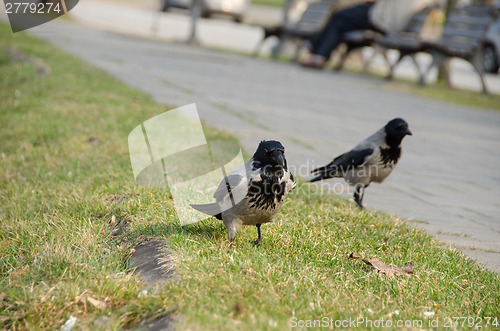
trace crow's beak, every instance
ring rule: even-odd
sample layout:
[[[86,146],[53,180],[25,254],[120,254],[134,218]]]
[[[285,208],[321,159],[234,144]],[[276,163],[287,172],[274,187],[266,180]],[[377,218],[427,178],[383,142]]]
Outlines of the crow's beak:
[[[406,136],[407,135],[410,135],[411,137],[412,133],[409,129],[410,128],[406,128],[404,132]]]
[[[280,151],[274,151],[273,153],[273,157],[277,165],[284,166],[284,160],[283,153]]]

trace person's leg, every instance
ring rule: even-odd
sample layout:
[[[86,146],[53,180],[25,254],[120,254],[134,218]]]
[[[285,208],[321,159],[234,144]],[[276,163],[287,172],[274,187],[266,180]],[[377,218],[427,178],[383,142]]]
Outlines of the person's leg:
[[[324,30],[318,37],[324,37],[317,44],[317,46],[313,48],[313,53],[321,56],[327,59],[329,58],[331,53],[341,42],[342,34],[350,31],[367,29],[371,29],[372,25],[369,20],[369,14],[368,16],[369,9],[373,3],[369,2],[363,4],[351,7],[341,11],[331,17]]]
[[[331,15],[326,24],[321,30],[312,37],[309,40],[311,44],[312,48],[313,51],[317,50],[319,46],[326,37],[329,32],[329,31],[334,29],[335,22],[337,21],[337,17],[342,11],[338,12],[336,12]]]

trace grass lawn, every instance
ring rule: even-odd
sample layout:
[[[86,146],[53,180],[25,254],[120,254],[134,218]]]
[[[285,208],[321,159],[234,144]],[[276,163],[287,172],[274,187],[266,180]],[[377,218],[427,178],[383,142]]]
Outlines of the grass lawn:
[[[166,191],[141,189],[135,185],[128,155],[127,138],[130,131],[145,120],[168,109],[90,65],[24,33],[13,34],[3,23],[0,27],[0,213],[0,327],[10,329],[60,329],[70,315],[77,316],[79,329],[99,328],[93,322],[101,316],[109,317],[103,329],[128,328],[159,317],[174,315],[180,329],[202,330],[211,329],[286,329],[307,320],[322,319],[385,321],[411,323],[412,327],[429,328],[429,322],[438,319],[439,328],[445,328],[446,317],[472,317],[465,322],[485,326],[488,317],[500,317],[500,280],[498,275],[480,267],[457,250],[439,242],[422,231],[393,216],[370,211],[359,211],[353,203],[329,195],[307,192],[308,184],[299,184],[274,222],[263,226],[263,245],[259,249],[247,243],[256,237],[256,228],[246,228],[236,236],[236,249],[228,250],[227,232],[221,222],[212,218],[189,226],[179,226],[170,196]],[[140,296],[143,286],[140,281],[129,273],[125,263],[132,247],[149,236],[166,238],[177,257],[177,278],[162,288]],[[414,276],[392,277],[374,273],[360,261],[346,258],[352,252],[399,266],[413,260]],[[118,222],[130,224],[118,237],[111,234],[113,214]],[[206,127],[208,139],[232,139],[225,134]],[[427,320],[424,312],[435,312],[435,316]]]
[[[255,5],[261,5],[274,7],[278,7],[282,8],[285,2],[285,0],[252,0],[252,2],[251,3]]]
[[[453,88],[451,90],[445,82],[440,82],[422,87],[417,85],[414,82],[408,83],[401,82],[396,88],[398,88],[418,94],[425,97],[428,97],[447,102],[473,107],[477,107],[495,110],[500,110],[500,95],[498,94],[491,93],[487,95],[483,95],[482,93],[468,90]]]
[[[492,93],[485,95],[478,91],[467,90],[455,87],[449,87],[446,82],[440,81],[422,86],[418,85],[416,81],[412,79],[402,78],[397,78],[389,83],[392,89],[413,93],[424,97],[464,106],[482,108],[493,110],[500,110],[500,94]],[[357,74],[362,73],[362,64],[357,61],[354,63],[347,63],[345,71]],[[377,70],[371,70],[369,75],[378,79],[384,80],[388,72]]]

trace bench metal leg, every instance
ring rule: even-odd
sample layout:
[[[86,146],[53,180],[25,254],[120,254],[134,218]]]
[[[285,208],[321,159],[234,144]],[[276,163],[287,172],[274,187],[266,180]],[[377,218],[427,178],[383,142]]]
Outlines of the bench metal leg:
[[[475,68],[477,73],[478,73],[482,86],[483,94],[488,96],[489,92],[487,88],[486,83],[484,79],[484,72],[482,72],[474,65]],[[481,65],[480,67],[482,67]]]
[[[484,95],[485,95],[489,94],[484,78],[483,56],[483,52],[482,49],[481,49],[477,51],[473,57],[470,62],[473,66],[479,77],[482,85],[482,91]]]
[[[385,61],[387,66],[390,67],[390,61],[387,54],[387,49],[380,49],[379,51],[382,55]]]
[[[440,64],[445,58],[439,60],[439,55],[433,55],[433,61],[427,69],[421,68],[416,58],[418,52],[410,51],[401,51],[398,58],[391,66],[390,64],[390,69],[389,73],[386,77],[387,80],[392,80],[394,76],[394,72],[396,67],[397,67],[404,57],[409,56],[411,59],[417,71],[418,75],[418,83],[421,87],[425,85],[425,79],[431,69],[435,66],[439,66]]]
[[[339,71],[344,68],[345,62],[353,50],[365,48],[367,46],[358,46],[360,45],[351,46],[348,44],[346,44],[346,50],[340,54],[340,58],[337,65],[335,66],[334,70]],[[373,58],[376,54],[372,54],[372,55],[368,61],[363,57],[362,53],[361,53],[363,65],[362,69],[362,73],[365,74],[368,72],[368,68]]]
[[[411,53],[413,54],[409,54],[415,66],[419,76],[419,82],[423,82],[425,78],[424,77],[424,72],[420,66],[416,58],[417,53]]]
[[[290,38],[290,37],[288,34],[284,33],[279,37],[279,41],[278,44],[273,47],[271,51],[271,58],[274,60],[276,60],[278,56],[282,51],[283,48],[285,44]]]
[[[264,36],[258,43],[254,49],[252,53],[252,57],[257,57],[259,55],[263,45],[266,39]]]
[[[339,71],[342,70],[346,60],[350,53],[353,49],[346,45],[346,49],[340,54],[340,58],[337,65],[336,65],[334,69],[335,71]]]
[[[392,80],[394,76],[394,72],[395,68],[400,62],[404,56],[401,52],[398,58],[394,63],[389,65],[389,72],[385,79],[389,81]]]
[[[439,67],[443,62],[445,60],[449,57],[439,52],[433,52],[431,53],[432,57],[432,62],[424,72],[424,74],[420,77],[419,82],[420,87],[425,85],[425,81],[430,71],[433,67],[439,68]],[[450,83],[448,80],[448,84],[450,85]]]
[[[410,55],[411,55],[413,59],[413,54],[409,52],[400,50],[399,53],[398,59],[392,64],[390,64],[389,60],[386,56],[386,61],[388,62],[389,66],[389,72],[387,76],[386,77],[387,80],[392,80],[394,75],[394,71],[397,65],[399,65],[399,64],[405,56]]]
[[[387,55],[387,48],[374,44],[376,45],[371,45],[373,52],[370,57],[366,60],[364,58],[363,73],[366,74],[369,72],[369,69],[376,56],[380,54],[384,59],[388,67],[391,68],[391,64],[389,59]]]
[[[420,86],[423,86],[425,83],[425,72],[420,66],[418,63],[417,58],[417,53],[411,53],[407,54],[409,55],[418,74],[418,81]]]
[[[482,54],[478,52],[471,58],[463,58],[471,64],[478,75],[481,83],[482,89],[483,94],[487,95],[489,93],[484,79],[484,73],[482,59]],[[445,60],[449,60],[452,58],[442,53],[433,52],[432,54],[433,60],[431,65],[429,66],[424,75],[421,79],[422,82],[428,74],[432,67],[439,67]],[[452,88],[451,81],[450,77],[448,72],[446,73],[447,79],[447,83],[450,88]],[[449,70],[446,67],[445,70]]]
[[[273,27],[263,27],[263,35],[262,39],[258,42],[252,53],[252,57],[257,57],[260,53],[263,46],[263,45],[268,38],[273,37],[277,37],[279,40],[281,37],[283,32],[282,31],[282,26],[275,26]]]

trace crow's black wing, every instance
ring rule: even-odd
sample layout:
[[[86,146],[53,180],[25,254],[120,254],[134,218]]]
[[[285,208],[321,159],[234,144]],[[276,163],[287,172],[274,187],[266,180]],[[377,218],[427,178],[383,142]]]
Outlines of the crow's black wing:
[[[320,167],[311,171],[311,174],[318,175],[309,181],[312,182],[324,179],[338,177],[343,177],[344,173],[359,166],[363,165],[366,161],[374,152],[374,148],[364,148],[366,149],[352,150],[337,157],[331,162],[325,166]]]

